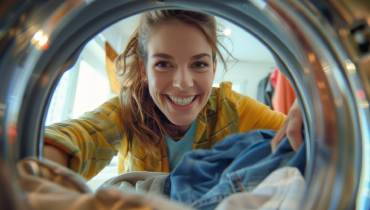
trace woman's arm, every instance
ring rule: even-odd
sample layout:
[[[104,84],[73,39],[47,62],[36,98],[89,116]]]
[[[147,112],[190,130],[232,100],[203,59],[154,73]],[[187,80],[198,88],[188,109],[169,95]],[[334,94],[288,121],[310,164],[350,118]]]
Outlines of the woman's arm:
[[[120,109],[118,97],[116,97],[106,102],[96,109],[86,113],[76,119],[68,120],[45,127],[44,139],[44,143],[51,146],[46,146],[45,151],[45,157],[67,166],[71,169],[77,172],[88,180],[90,179],[100,172],[105,166],[109,164],[113,156],[117,154],[121,142],[123,138],[123,128],[120,116]]]
[[[286,116],[282,113],[271,110],[269,107],[261,103],[256,100],[244,95],[238,94],[233,94],[238,97],[236,105],[239,115],[239,132],[245,132],[257,129],[267,129],[274,130],[278,131],[282,126],[285,120],[286,120]]]
[[[261,103],[256,100],[244,95],[238,93],[234,91],[228,91],[227,99],[233,103],[234,103],[239,114],[239,132],[245,132],[256,129],[269,129],[278,131],[274,138],[271,141],[271,147],[273,152],[286,135],[287,136],[294,151],[297,151],[301,145],[303,141],[302,132],[301,134],[303,120],[301,111],[297,99],[293,104],[289,112],[288,117],[281,113],[276,111],[271,110],[269,107]]]
[[[302,130],[303,120],[302,113],[297,100],[295,100],[289,112],[287,117],[281,113],[272,110],[268,107],[262,104],[256,104],[260,102],[254,101],[249,101],[249,104],[246,109],[247,111],[242,113],[239,121],[241,133],[248,130],[250,126],[244,126],[253,123],[253,129],[270,129],[278,131],[274,137],[271,141],[271,149],[273,153],[277,147],[284,138],[287,137],[293,150],[296,151],[299,149],[303,142]]]

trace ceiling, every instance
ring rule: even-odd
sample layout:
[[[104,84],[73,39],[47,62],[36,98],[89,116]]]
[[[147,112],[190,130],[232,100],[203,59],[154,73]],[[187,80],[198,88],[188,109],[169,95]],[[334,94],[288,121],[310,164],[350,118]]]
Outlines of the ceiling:
[[[223,42],[224,46],[231,52],[234,57],[240,61],[251,62],[275,62],[271,54],[267,48],[259,41],[246,31],[230,22],[220,18],[217,18],[217,20],[221,26],[222,29],[230,29],[231,33]],[[138,23],[138,14],[118,22],[105,30],[102,33],[106,40],[115,48],[118,53],[122,52],[125,46],[128,39],[131,35],[135,29]]]

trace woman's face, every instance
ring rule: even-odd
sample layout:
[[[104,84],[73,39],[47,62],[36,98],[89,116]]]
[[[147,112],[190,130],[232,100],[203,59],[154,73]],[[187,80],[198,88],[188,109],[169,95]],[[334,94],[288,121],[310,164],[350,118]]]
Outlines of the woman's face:
[[[141,72],[144,80],[147,80],[150,94],[156,104],[159,108],[173,124],[180,126],[180,130],[185,131],[188,129],[207,102],[210,96],[217,62],[212,62],[212,50],[206,39],[205,35],[196,27],[188,24],[177,24],[173,25],[167,24],[163,24],[157,28],[149,40],[148,51],[148,60],[145,67],[140,62]]]

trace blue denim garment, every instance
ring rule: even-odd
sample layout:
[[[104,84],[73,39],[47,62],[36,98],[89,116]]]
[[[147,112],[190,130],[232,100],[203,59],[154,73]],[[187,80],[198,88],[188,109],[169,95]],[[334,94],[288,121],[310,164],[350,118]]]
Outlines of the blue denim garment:
[[[167,178],[163,187],[163,195],[169,195],[171,199],[179,201],[197,209],[213,209],[226,197],[231,194],[239,192],[247,192],[251,191],[273,171],[279,168],[286,166],[296,167],[304,174],[306,159],[306,148],[304,142],[296,154],[286,138],[281,142],[275,152],[271,155],[271,150],[270,141],[276,133],[276,131],[266,130],[256,130],[250,132],[232,135],[227,137],[208,150],[194,150],[187,153],[179,164]]]

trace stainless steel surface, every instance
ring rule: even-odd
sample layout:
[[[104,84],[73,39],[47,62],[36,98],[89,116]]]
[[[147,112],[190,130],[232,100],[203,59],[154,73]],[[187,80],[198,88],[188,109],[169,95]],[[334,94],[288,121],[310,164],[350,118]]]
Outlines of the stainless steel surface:
[[[275,57],[280,69],[290,78],[297,92],[305,119],[306,139],[308,143],[308,159],[305,176],[308,186],[302,209],[360,209],[369,208],[369,145],[370,135],[369,131],[370,53],[367,49],[367,37],[369,33],[370,17],[370,1],[320,0],[305,1],[287,0],[282,1],[270,0],[263,1],[257,0],[248,1],[242,0],[223,1],[215,0],[176,0],[161,2],[148,0],[132,1],[99,0],[86,3],[81,0],[53,1],[27,1],[17,7],[9,6],[13,15],[0,15],[0,154],[5,160],[9,172],[14,174],[14,164],[20,159],[27,156],[37,156],[41,150],[39,146],[42,142],[42,130],[45,113],[53,91],[61,74],[72,64],[75,56],[86,42],[110,24],[128,16],[153,9],[170,8],[190,9],[214,14],[230,20],[253,34],[269,48]],[[41,36],[48,40],[44,45],[33,38],[37,32],[42,32]]]
[[[312,146],[310,167],[312,175],[306,198],[305,207],[309,209],[345,209],[354,208],[361,174],[361,151],[362,143],[368,142],[369,138],[368,129],[369,129],[367,108],[361,106],[356,93],[365,89],[357,77],[359,69],[350,73],[347,69],[348,63],[353,63],[341,43],[341,38],[338,33],[338,29],[343,27],[348,30],[349,26],[334,13],[330,12],[330,5],[322,2],[319,8],[310,2],[299,3],[295,1],[270,1],[271,11],[281,24],[286,26],[286,35],[291,37],[290,40],[295,47],[296,52],[300,54],[307,83],[300,83],[301,86],[306,86],[307,93],[306,97],[310,102],[314,120],[314,125],[316,129],[316,137],[318,141]],[[330,19],[321,14],[320,9],[324,11]]]

